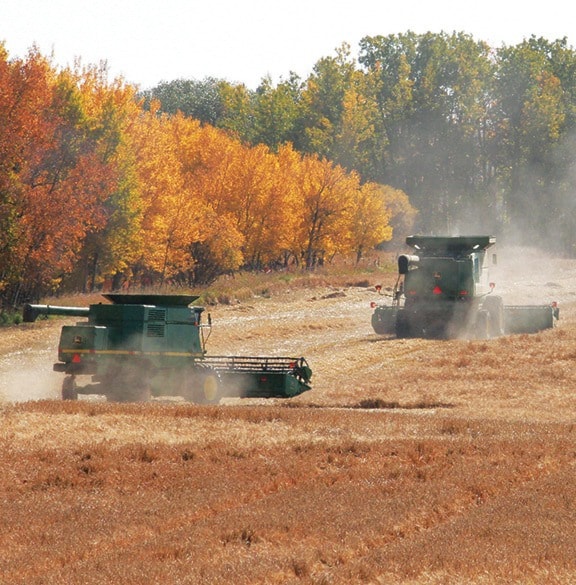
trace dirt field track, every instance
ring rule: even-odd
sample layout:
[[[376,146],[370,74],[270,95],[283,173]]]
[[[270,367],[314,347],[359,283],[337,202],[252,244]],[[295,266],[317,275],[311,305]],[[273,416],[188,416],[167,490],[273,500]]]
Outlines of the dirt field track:
[[[506,303],[560,301],[561,321],[555,330],[486,341],[395,340],[376,336],[370,326],[370,303],[376,296],[373,286],[286,291],[280,295],[211,309],[214,326],[208,349],[213,354],[306,356],[314,372],[314,389],[290,401],[230,400],[208,407],[174,403],[112,404],[83,399],[75,403],[57,401],[60,377],[50,372],[62,320],[51,320],[0,331],[0,584],[335,584],[503,584],[576,583],[576,262],[541,260],[533,266],[501,265],[508,279],[497,286]]]

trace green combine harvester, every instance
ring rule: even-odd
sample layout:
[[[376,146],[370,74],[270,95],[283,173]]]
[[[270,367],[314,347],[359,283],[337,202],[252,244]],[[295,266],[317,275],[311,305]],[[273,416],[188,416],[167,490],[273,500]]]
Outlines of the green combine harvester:
[[[505,306],[501,297],[494,294],[494,283],[489,282],[488,269],[489,264],[487,250],[496,243],[494,236],[408,236],[405,243],[414,250],[414,254],[403,254],[398,257],[398,277],[392,296],[392,304],[381,304],[373,303],[372,326],[375,332],[382,335],[395,335],[400,338],[414,337],[437,338],[474,338],[485,339],[513,333],[532,333],[553,327],[559,316],[559,309],[556,303],[546,305]]]
[[[199,404],[216,403],[223,397],[288,398],[309,390],[312,372],[304,358],[280,357],[213,356],[206,355],[204,330],[211,327],[211,318],[205,326],[200,319],[205,308],[189,306],[199,297],[187,295],[150,295],[106,294],[107,303],[92,304],[88,307],[66,307],[47,305],[25,305],[23,318],[25,322],[34,322],[39,315],[54,315],[86,317],[88,321],[62,327],[58,350],[58,362],[54,364],[54,370],[65,374],[62,389],[62,399],[75,400],[79,394],[92,394],[103,395],[110,401],[144,401],[153,397],[176,396]],[[79,386],[79,379],[90,376],[88,385]]]

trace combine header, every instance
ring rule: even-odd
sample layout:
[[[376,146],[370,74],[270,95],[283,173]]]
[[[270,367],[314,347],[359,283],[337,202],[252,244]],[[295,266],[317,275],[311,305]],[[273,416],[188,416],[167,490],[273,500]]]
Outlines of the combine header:
[[[408,236],[405,241],[414,251],[413,255],[399,255],[398,260],[398,278],[393,293],[391,305],[373,303],[372,327],[377,334],[394,334],[398,337],[417,337],[446,338],[469,337],[482,339],[515,333],[531,333],[553,327],[559,316],[557,304],[545,305],[504,306],[502,298],[493,294],[495,285],[489,281],[488,272],[487,250],[496,243],[493,236],[444,237],[432,236]]]
[[[189,306],[199,297],[187,295],[144,295],[108,294],[104,296],[110,303],[93,304],[88,307],[65,307],[46,305],[25,305],[24,310],[24,321],[33,323],[39,315],[86,316],[88,321],[62,327],[58,351],[58,362],[54,364],[54,370],[65,374],[62,389],[62,399],[77,399],[79,394],[104,394],[110,401],[142,401],[158,396],[179,396],[196,403],[216,403],[224,396],[275,398],[289,398],[310,389],[311,370],[304,358],[278,357],[206,356],[204,329],[212,327],[210,317],[206,326],[200,322],[204,308]],[[80,387],[77,380],[81,376],[91,376],[91,383]]]

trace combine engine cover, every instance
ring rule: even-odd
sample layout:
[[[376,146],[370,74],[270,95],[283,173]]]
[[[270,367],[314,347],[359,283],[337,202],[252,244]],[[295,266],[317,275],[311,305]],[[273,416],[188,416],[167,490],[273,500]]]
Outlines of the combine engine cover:
[[[400,321],[400,336],[444,337],[458,334],[457,327],[466,328],[470,326],[470,313],[475,307],[473,301],[476,289],[471,263],[462,260],[443,258],[423,258],[419,263],[417,269],[410,270],[405,274],[404,285],[405,302]]]
[[[114,401],[142,401],[154,396],[178,396],[197,403],[217,403],[223,396],[278,398],[292,397],[310,389],[311,370],[303,357],[270,358],[266,357],[221,356],[210,357],[206,356],[204,331],[207,326],[202,323],[203,307],[189,307],[199,297],[187,295],[138,295],[104,294],[109,303],[94,304],[87,308],[26,305],[24,312],[24,321],[33,321],[40,315],[86,316],[88,321],[62,327],[55,370],[65,374],[62,390],[63,399],[76,399],[79,394],[100,394]],[[80,386],[77,381],[84,376],[91,376],[91,383]]]
[[[439,237],[435,236],[409,236],[405,242],[415,250],[412,254],[398,256],[398,278],[391,305],[373,305],[372,326],[377,334],[394,334],[399,337],[466,338],[484,338],[495,337],[506,333],[531,332],[553,326],[554,320],[558,318],[558,309],[551,306],[540,306],[525,308],[504,306],[501,297],[493,294],[494,284],[489,282],[487,255],[487,249],[496,243],[493,236]]]

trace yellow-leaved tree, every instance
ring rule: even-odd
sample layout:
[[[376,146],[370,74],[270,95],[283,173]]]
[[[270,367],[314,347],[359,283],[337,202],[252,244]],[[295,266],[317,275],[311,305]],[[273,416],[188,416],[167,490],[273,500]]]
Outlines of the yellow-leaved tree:
[[[174,126],[174,139],[178,164],[174,172],[178,173],[185,192],[186,206],[182,210],[181,220],[187,227],[187,235],[181,242],[182,248],[187,254],[187,263],[180,276],[189,284],[208,283],[221,274],[236,271],[244,261],[243,248],[244,236],[239,227],[238,217],[235,211],[238,192],[234,177],[234,166],[244,147],[221,131],[209,126],[200,126],[196,122],[182,116],[177,116],[172,119]]]
[[[189,245],[200,238],[201,213],[191,191],[186,184],[180,169],[180,155],[177,138],[182,123],[186,122],[188,131],[199,131],[200,126],[198,122],[183,119],[179,116],[173,117],[158,114],[157,105],[153,104],[151,111],[140,116],[133,129],[133,142],[136,155],[139,188],[144,208],[142,224],[145,238],[145,244],[142,251],[141,265],[147,279],[158,280],[161,284],[192,267]]]
[[[383,186],[375,183],[366,183],[359,188],[347,211],[348,219],[348,234],[350,251],[355,254],[357,264],[366,251],[392,238],[393,230],[390,224],[391,212],[386,203]]]
[[[281,195],[276,181],[277,171],[277,158],[263,145],[252,147],[240,147],[235,150],[235,155],[227,170],[230,192],[218,208],[225,210],[225,214],[235,218],[236,229],[244,236],[243,248],[244,264],[254,268],[259,268],[278,257],[280,253],[278,242],[281,236],[279,229],[282,223]]]
[[[323,263],[337,253],[342,251],[348,238],[347,216],[350,212],[353,199],[359,187],[359,177],[354,173],[348,173],[341,167],[327,160],[311,155],[302,157],[297,176],[297,188],[299,200],[298,214],[300,221],[295,233],[296,239],[295,244],[306,268],[312,268]]]

